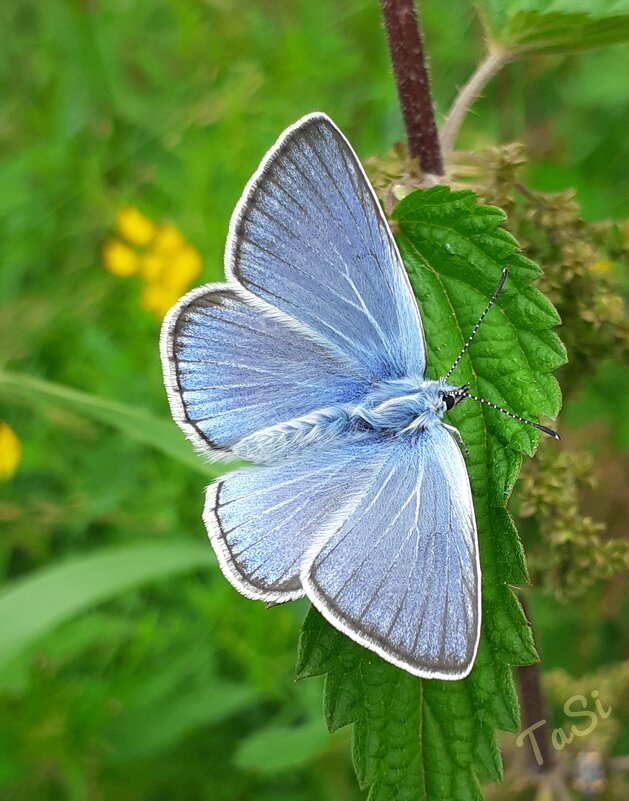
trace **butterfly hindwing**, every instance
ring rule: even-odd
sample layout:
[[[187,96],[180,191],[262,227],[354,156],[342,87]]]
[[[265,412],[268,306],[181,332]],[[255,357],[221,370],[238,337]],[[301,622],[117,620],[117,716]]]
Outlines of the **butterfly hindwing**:
[[[207,490],[204,517],[209,536],[224,573],[235,587],[248,597],[277,603],[303,596],[300,574],[306,553],[324,532],[335,525],[334,521],[349,515],[370,483],[374,480],[387,453],[378,439],[379,448],[365,441],[329,452],[314,452],[298,461],[263,467],[256,467],[231,473],[214,482]]]
[[[394,437],[390,440],[388,456],[376,478],[355,509],[321,547],[313,546],[302,569],[302,583],[309,599],[333,625],[393,663],[416,675],[452,679],[467,675],[475,659],[480,627],[480,573],[476,529],[470,487],[462,455],[451,435],[440,424],[414,435]]]

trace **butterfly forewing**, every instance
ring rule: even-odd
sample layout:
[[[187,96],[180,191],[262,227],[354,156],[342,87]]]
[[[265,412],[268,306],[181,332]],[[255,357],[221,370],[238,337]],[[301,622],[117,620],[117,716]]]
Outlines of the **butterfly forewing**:
[[[176,420],[196,445],[226,452],[238,441],[256,431],[307,413],[321,406],[357,400],[364,392],[366,380],[352,371],[352,365],[285,315],[266,306],[240,287],[216,284],[189,293],[171,313],[165,323],[162,341],[162,357],[171,407]]]
[[[421,321],[400,256],[375,195],[354,152],[344,136],[324,114],[312,114],[287,130],[269,153],[246,190],[232,220],[226,258],[226,272],[244,285],[247,289],[303,323],[341,351],[369,378],[399,378],[409,374],[424,374],[425,352]]]
[[[229,456],[231,446],[249,434],[329,405],[356,401],[374,380],[424,373],[425,351],[421,321],[398,251],[364,172],[346,139],[325,115],[312,114],[286,131],[267,155],[242,196],[231,222],[225,259],[228,284],[207,285],[188,294],[167,315],[162,329],[161,352],[166,386],[174,419],[199,449]]]

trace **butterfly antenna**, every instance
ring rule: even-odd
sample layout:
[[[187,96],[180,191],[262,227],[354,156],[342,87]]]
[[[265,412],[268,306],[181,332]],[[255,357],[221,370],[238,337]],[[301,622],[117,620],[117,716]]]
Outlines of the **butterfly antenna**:
[[[553,430],[540,424],[535,423],[502,408],[485,399],[478,397],[467,392],[465,392],[465,397],[476,401],[504,414],[509,417],[534,428],[552,437],[557,440],[561,439],[559,434]]]
[[[497,286],[486,308],[480,316],[471,333],[468,339],[444,379],[447,380],[457,366],[469,347],[479,328],[487,314],[495,302],[503,287],[508,273],[507,268],[503,269],[501,277]]]

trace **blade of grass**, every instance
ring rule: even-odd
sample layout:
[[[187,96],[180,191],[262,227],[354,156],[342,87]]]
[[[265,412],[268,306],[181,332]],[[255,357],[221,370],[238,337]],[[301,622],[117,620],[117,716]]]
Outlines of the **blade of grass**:
[[[110,546],[37,571],[7,585],[0,595],[0,667],[6,664],[21,651],[60,623],[100,602],[113,598],[143,583],[188,570],[213,568],[214,564],[210,548],[204,543],[181,542],[173,543],[139,543]]]
[[[192,446],[183,436],[173,423],[144,410],[135,408],[120,402],[33,377],[0,371],[0,393],[13,402],[17,401],[34,406],[51,404],[59,406],[114,428],[141,443],[153,447],[207,477],[214,478],[227,470],[225,465],[207,463],[201,457],[196,455]]]

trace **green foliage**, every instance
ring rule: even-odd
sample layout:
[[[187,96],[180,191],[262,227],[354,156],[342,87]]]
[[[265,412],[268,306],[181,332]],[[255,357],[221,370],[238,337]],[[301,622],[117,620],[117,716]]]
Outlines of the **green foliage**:
[[[325,705],[331,729],[356,721],[353,756],[361,786],[370,787],[371,799],[428,799],[450,801],[480,797],[477,780],[499,780],[500,760],[495,740],[495,728],[514,730],[518,727],[517,703],[509,665],[531,663],[536,657],[530,629],[509,586],[528,582],[524,558],[511,517],[505,507],[521,466],[521,452],[532,454],[540,435],[503,415],[469,402],[451,415],[470,452],[468,467],[474,497],[483,575],[483,627],[479,656],[470,677],[459,682],[417,680],[349,641],[311,612],[302,631],[298,675],[303,676],[327,673]],[[506,265],[510,275],[496,306],[481,327],[452,380],[471,383],[472,391],[523,416],[557,416],[561,397],[552,371],[565,362],[565,350],[551,328],[559,322],[554,308],[531,283],[540,271],[518,253],[517,243],[501,226],[505,215],[493,206],[478,206],[474,193],[437,187],[408,195],[392,213],[399,228],[398,241],[422,315],[428,350],[428,375],[434,379],[445,374],[459,352]]]
[[[616,0],[610,3],[594,2],[590,0],[555,0],[551,3],[544,0],[519,0],[508,2],[501,0],[476,0],[490,40],[513,58],[571,52],[629,41],[629,4],[624,0]]]
[[[156,220],[171,220],[203,255],[203,281],[220,280],[227,221],[243,185],[276,135],[302,113],[322,108],[342,126],[362,158],[384,151],[404,134],[376,3],[297,0],[254,3],[128,0],[124,3],[11,1],[0,5],[4,42],[0,55],[0,251],[0,366],[13,376],[0,395],[0,417],[10,423],[22,442],[23,458],[14,480],[0,486],[0,563],[7,589],[71,560],[137,544],[198,543],[200,559],[211,560],[200,521],[204,465],[169,423],[157,352],[158,325],[139,305],[136,277],[123,284],[101,268],[101,251],[119,207],[132,203]],[[305,607],[298,603],[267,610],[238,596],[215,569],[158,574],[102,597],[42,633],[3,667],[0,700],[0,797],[20,801],[143,801],[152,800],[358,801],[360,794],[348,755],[349,727],[321,741],[320,682],[293,682],[294,649]],[[509,229],[553,280],[541,284],[561,309],[563,338],[583,369],[584,381],[565,373],[569,399],[560,426],[571,453],[599,448],[594,471],[607,471],[594,494],[577,481],[579,515],[607,524],[601,540],[626,538],[627,509],[620,446],[629,444],[629,382],[619,335],[623,324],[611,320],[627,284],[627,225],[573,221],[627,217],[626,79],[629,47],[618,47],[567,57],[521,59],[498,76],[465,124],[460,144],[475,152],[473,187],[509,213]],[[527,590],[544,670],[563,668],[560,682],[554,669],[546,683],[556,719],[577,675],[589,677],[579,691],[613,688],[609,751],[619,757],[629,752],[626,680],[621,677],[629,634],[626,576],[590,586],[577,604],[558,604],[553,593]],[[472,4],[422,0],[420,8],[438,114],[443,114],[483,51],[483,37],[469,25]],[[400,734],[406,743],[419,715],[409,703],[408,726],[397,718],[390,727],[378,704],[379,669],[360,665],[370,683],[371,718],[349,707],[351,695],[340,681],[335,704],[348,718],[363,719],[360,772],[385,794],[413,764],[404,748],[384,754],[393,772],[378,768],[380,733]],[[422,694],[424,746],[449,755],[436,787],[452,782],[451,761],[466,779],[474,765],[493,779],[500,769],[487,728],[453,739],[438,716],[448,699]],[[531,204],[514,189],[516,177],[530,188],[557,196],[550,205],[567,207],[555,193],[575,186],[581,208],[547,226],[543,213],[526,221]],[[494,798],[521,798],[528,775],[508,735],[500,738],[510,783],[495,789]],[[585,262],[561,275],[570,240],[588,241],[611,271],[590,274]],[[536,515],[518,523],[527,549],[543,572],[544,544]],[[563,4],[561,13],[625,13],[617,3]],[[469,700],[452,699],[463,732],[471,720],[469,681],[458,688]],[[505,670],[484,689],[488,698],[509,696],[511,679]],[[518,713],[514,705],[483,726],[515,727]],[[545,13],[539,4],[503,3],[504,13]],[[516,138],[526,142],[526,165],[520,145],[481,152],[487,145]],[[33,619],[50,604],[45,585],[32,604]],[[483,642],[477,663],[488,671],[495,657]],[[486,299],[485,288],[471,299],[475,315]],[[301,738],[299,755],[285,744],[292,733]],[[165,426],[145,427],[144,412]],[[403,691],[387,684],[385,700]],[[442,344],[432,333],[431,351]]]
[[[242,741],[234,757],[234,764],[241,769],[261,773],[275,773],[290,770],[308,763],[314,757],[325,751],[329,738],[322,721],[314,720],[309,723],[291,726],[275,724],[263,727]]]
[[[592,455],[581,452],[559,451],[544,447],[535,461],[524,473],[518,489],[519,518],[534,518],[539,540],[533,546],[529,560],[536,585],[540,585],[564,602],[582,597],[592,586],[629,569],[629,543],[624,539],[604,537],[605,526],[580,510],[579,493],[594,484]]]
[[[167,544],[140,543],[112,548],[82,556],[39,572],[9,586],[0,596],[0,664],[11,659],[22,649],[60,622],[110,597],[114,597],[139,584],[176,572],[206,567],[211,564],[210,556],[202,544],[171,542]]]
[[[581,218],[578,206],[570,192],[556,194],[530,193],[525,207],[513,215],[513,226],[518,236],[524,240],[530,253],[544,262],[545,270],[541,285],[550,299],[555,303],[562,319],[568,321],[564,339],[569,356],[569,364],[562,374],[562,390],[570,395],[583,384],[603,356],[623,363],[629,353],[629,326],[624,314],[624,303],[619,284],[612,271],[608,255],[615,228],[612,224],[595,226],[587,223]],[[620,240],[614,256],[629,264],[629,247]]]
[[[226,468],[206,463],[195,454],[191,445],[182,438],[169,420],[160,419],[144,410],[131,407],[125,404],[31,377],[12,374],[0,371],[0,393],[10,402],[17,404],[27,403],[37,408],[47,404],[53,404],[60,407],[66,412],[74,412],[114,428],[124,435],[143,444],[159,449],[166,455],[176,460],[208,477],[216,477]]]
[[[166,689],[164,686],[164,676],[148,677],[134,699],[133,707],[124,710],[112,723],[107,732],[108,737],[116,746],[109,759],[112,764],[120,765],[160,755],[172,748],[187,735],[200,727],[221,724],[227,719],[259,702],[261,697],[252,687],[218,679],[208,683],[206,675],[201,675],[197,681],[187,681],[183,687],[171,680],[178,672],[170,670]],[[142,737],[138,738],[138,732],[142,732]]]

